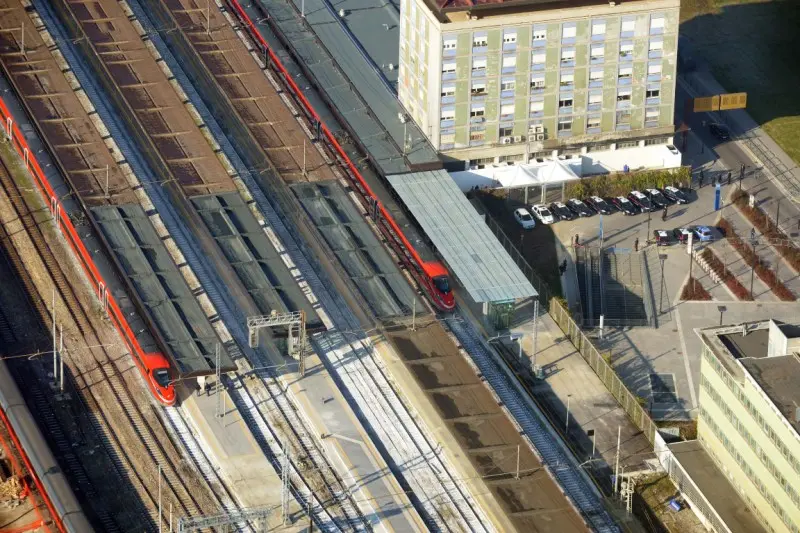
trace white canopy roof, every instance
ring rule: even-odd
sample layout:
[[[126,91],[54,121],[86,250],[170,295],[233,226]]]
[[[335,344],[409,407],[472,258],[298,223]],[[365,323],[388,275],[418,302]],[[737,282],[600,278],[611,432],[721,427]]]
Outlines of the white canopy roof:
[[[578,175],[566,164],[559,160],[551,160],[543,164],[533,165],[491,166],[481,169],[450,173],[453,178],[462,190],[468,190],[476,185],[481,188],[485,186],[491,188],[513,188],[529,186],[540,186],[544,184],[556,184],[579,179]]]

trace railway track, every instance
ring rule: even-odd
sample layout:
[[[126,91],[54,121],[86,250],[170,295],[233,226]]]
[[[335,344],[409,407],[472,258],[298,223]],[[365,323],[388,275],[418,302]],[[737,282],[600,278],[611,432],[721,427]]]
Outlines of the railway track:
[[[355,506],[347,501],[351,496],[310,435],[308,422],[303,421],[276,376],[263,371],[259,373],[268,394],[245,378],[254,371],[240,362],[240,371],[233,379],[236,385],[229,390],[268,458],[280,473],[282,468],[281,459],[284,446],[290,447],[292,456],[290,478],[292,489],[304,508],[310,508],[319,526],[329,530],[350,529],[369,529],[369,524]],[[150,210],[157,213],[166,228],[175,247],[185,254],[182,258],[173,257],[180,264],[187,262],[204,289],[197,293],[198,298],[207,296],[211,303],[208,312],[209,317],[215,317],[221,338],[231,339],[226,326],[218,317],[226,317],[225,323],[241,324],[241,317],[230,320],[231,313],[224,298],[226,291],[212,271],[205,258],[196,252],[198,248],[192,236],[170,202],[159,180],[147,169],[147,165],[125,132],[125,126],[102,97],[96,80],[86,74],[84,67],[60,27],[53,23],[53,14],[45,3],[35,2],[44,20],[60,38],[61,48],[73,71],[104,123],[117,141],[119,150],[132,167],[147,196]],[[201,447],[194,442],[183,418],[176,416],[175,410],[165,410],[174,433],[173,437],[181,442],[195,462],[206,479],[216,486],[223,484]],[[276,418],[274,412],[265,412],[265,401],[271,410],[277,409],[285,434],[281,435],[270,429]],[[229,341],[225,347],[238,359],[241,353],[235,343]],[[246,344],[246,333],[239,332],[238,339]],[[228,503],[225,507],[229,512],[233,506]],[[262,366],[270,365],[262,361]]]
[[[169,438],[169,433],[141,384],[130,355],[119,349],[121,344],[109,328],[98,327],[100,307],[81,281],[65,264],[71,263],[67,255],[51,246],[52,239],[58,238],[50,225],[48,210],[32,208],[4,165],[0,170],[0,185],[16,216],[32,243],[29,252],[35,252],[42,262],[36,270],[42,272],[35,287],[32,279],[25,284],[35,310],[48,327],[52,328],[52,312],[42,294],[42,283],[52,283],[56,294],[56,322],[66,326],[66,349],[62,355],[88,411],[103,429],[103,447],[119,467],[118,475],[130,484],[129,497],[136,496],[131,502],[141,501],[134,521],[130,515],[125,525],[117,523],[117,530],[139,531],[155,527],[158,504],[158,466],[161,466],[164,502],[172,502],[180,512],[187,514],[215,514],[221,507],[218,497],[205,489],[195,471],[184,464],[180,451]],[[26,272],[30,265],[23,264],[18,252],[11,260],[18,272]]]

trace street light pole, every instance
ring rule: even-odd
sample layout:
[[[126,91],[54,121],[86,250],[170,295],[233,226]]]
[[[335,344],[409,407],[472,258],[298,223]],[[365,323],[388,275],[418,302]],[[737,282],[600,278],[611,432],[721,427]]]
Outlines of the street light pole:
[[[664,281],[664,263],[667,256],[666,254],[659,254],[659,258],[661,263],[661,276],[660,293],[659,314],[663,312],[663,303]],[[690,259],[691,261],[691,256]]]
[[[753,294],[754,276],[754,267],[755,266],[751,267],[751,277],[750,290],[751,298]],[[754,240],[751,244],[752,244],[752,248],[754,256],[757,258],[755,246],[756,246],[756,244]]]

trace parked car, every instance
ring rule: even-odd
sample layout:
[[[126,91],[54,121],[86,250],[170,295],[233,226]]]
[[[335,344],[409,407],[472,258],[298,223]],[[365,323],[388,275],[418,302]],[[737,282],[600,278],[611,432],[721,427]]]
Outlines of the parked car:
[[[676,241],[673,235],[669,231],[665,230],[654,230],[654,239],[657,246],[668,246],[676,243]]]
[[[527,209],[523,208],[519,208],[514,211],[514,218],[523,229],[531,229],[535,227],[535,221]]]
[[[673,230],[673,235],[678,242],[682,244],[688,242],[689,237],[692,233],[692,230],[688,228],[677,228]]]
[[[555,222],[555,218],[545,205],[541,204],[531,205],[531,212],[538,220],[544,224],[551,224]]]
[[[669,201],[657,188],[652,188],[645,191],[647,195],[653,204],[657,208],[662,208],[669,205]]]
[[[712,135],[719,140],[726,141],[730,139],[730,131],[727,125],[719,123],[710,123],[709,126],[709,130]]]
[[[629,200],[623,196],[619,196],[611,199],[610,202],[621,212],[625,215],[635,215],[638,211],[635,205]]]
[[[697,226],[691,229],[699,241],[704,242],[713,241],[715,237],[712,228],[705,226]]]
[[[593,196],[586,199],[585,203],[596,212],[600,214],[607,215],[612,213],[612,209],[611,205],[602,198],[598,196]]]
[[[678,204],[685,204],[689,202],[689,198],[683,191],[678,188],[672,186],[668,186],[663,188],[663,195],[671,201]]]
[[[562,202],[553,202],[549,207],[552,214],[559,220],[573,220],[575,217],[574,213]]]
[[[639,191],[635,190],[629,194],[628,199],[637,207],[643,212],[654,211],[655,208],[649,198]]]
[[[568,208],[576,215],[580,217],[588,217],[592,215],[592,212],[585,203],[580,200],[576,198],[571,198],[567,203]]]

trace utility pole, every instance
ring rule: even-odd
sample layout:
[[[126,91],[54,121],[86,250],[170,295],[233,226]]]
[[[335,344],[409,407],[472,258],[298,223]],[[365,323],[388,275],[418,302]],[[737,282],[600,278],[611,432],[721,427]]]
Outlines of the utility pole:
[[[56,323],[56,292],[54,287],[53,291],[52,302],[52,325],[53,347],[53,384],[56,385],[58,367],[57,369],[57,357],[58,359],[57,350]]]
[[[539,304],[538,297],[534,301],[534,314],[532,340],[533,344],[531,357],[532,361],[532,369],[535,376],[537,372],[537,367],[536,360],[538,344],[538,324]]]
[[[207,0],[206,11],[206,35],[209,36],[210,34],[210,0]]]
[[[160,464],[158,466],[158,529],[159,533],[161,533],[162,529],[162,468]]]
[[[751,298],[753,294],[754,276],[754,267],[755,266],[751,267],[751,277],[750,290]],[[756,242],[754,239],[751,243],[754,256],[756,257],[756,261],[760,260],[756,254]]]
[[[109,165],[106,165],[105,182],[105,197],[108,201],[109,197]]]
[[[516,470],[516,472],[515,479],[519,480],[520,464],[520,452],[521,446],[522,445],[518,444],[517,449]]]
[[[416,331],[416,324],[415,326],[416,318],[416,310],[417,300],[415,295],[412,302],[412,325],[411,329],[412,331]]]
[[[64,351],[63,344],[63,325],[61,325],[59,329],[60,329],[60,341],[59,360],[60,364],[59,371],[60,387],[60,391],[63,395],[64,387],[64,375],[63,364],[64,366],[63,355]]]
[[[25,27],[24,20],[21,25],[21,53],[24,57],[25,53]]]
[[[618,493],[619,483],[619,468],[620,456],[621,434],[621,426],[618,426],[618,438],[616,456],[615,476],[614,483],[614,494]]]
[[[565,425],[565,438],[568,437],[569,416],[570,414],[570,405],[571,395],[568,395],[567,400],[566,420]]]
[[[306,179],[308,176],[307,177],[306,159],[306,140],[304,137],[303,142],[303,175]]]
[[[223,391],[221,379],[221,359],[220,346],[218,342],[216,345],[215,358],[216,372],[216,376],[217,412],[216,414],[217,418],[222,418],[223,414],[223,407],[222,403],[223,395]]]
[[[776,215],[775,228],[779,230],[780,210],[781,198],[778,198],[777,205],[777,211]]]

